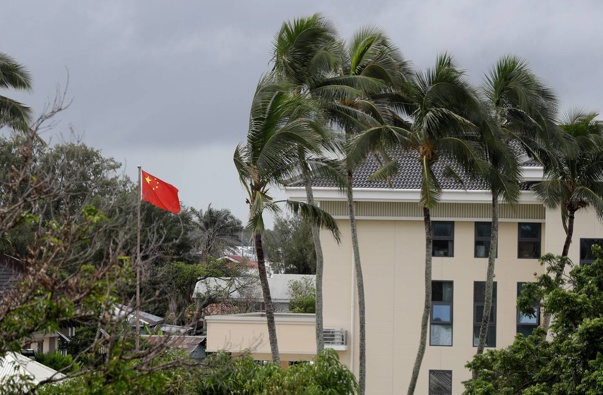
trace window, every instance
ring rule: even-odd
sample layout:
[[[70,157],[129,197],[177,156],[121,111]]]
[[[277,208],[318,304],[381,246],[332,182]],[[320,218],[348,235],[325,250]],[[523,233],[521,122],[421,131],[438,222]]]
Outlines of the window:
[[[535,315],[533,316],[521,313],[518,309],[517,314],[517,333],[520,333],[527,337],[527,336],[531,335],[533,330],[539,325],[540,311],[538,304],[534,304]],[[517,285],[517,296],[519,297],[523,288],[526,283],[520,282]]]
[[[533,259],[540,258],[541,250],[541,223],[518,223],[518,258]]]
[[[474,257],[479,258],[487,258],[489,254],[491,233],[491,222],[475,222],[475,236],[474,253]]]
[[[473,346],[477,347],[485,303],[485,294],[486,282],[474,282],[474,303],[473,322],[474,326],[473,335]],[[496,317],[497,285],[496,281],[493,285],[493,297],[488,329],[485,343],[486,347],[496,347]]]
[[[443,257],[454,257],[454,222],[442,222],[434,221],[432,224],[432,256]]]
[[[589,264],[593,262],[596,258],[592,251],[592,245],[600,245],[603,249],[603,239],[580,239],[580,265]]]
[[[430,345],[435,346],[452,346],[452,330],[453,312],[452,308],[453,300],[453,281],[432,281],[432,307],[431,312]]]
[[[429,370],[429,395],[452,395],[452,371],[448,370]]]

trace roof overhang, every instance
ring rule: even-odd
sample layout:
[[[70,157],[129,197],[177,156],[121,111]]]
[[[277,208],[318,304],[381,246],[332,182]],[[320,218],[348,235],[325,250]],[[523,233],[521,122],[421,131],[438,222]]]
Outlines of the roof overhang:
[[[416,189],[395,189],[373,188],[354,188],[354,201],[360,201],[383,202],[418,202],[420,199],[420,190]],[[489,190],[443,190],[439,200],[440,203],[491,203],[491,195]],[[314,199],[318,201],[341,201],[347,199],[345,192],[333,187],[313,187]],[[535,182],[543,180],[543,168],[540,166],[526,166],[521,168],[523,182]],[[293,200],[302,201],[306,201],[306,192],[304,187],[285,187],[284,190],[289,199]],[[518,199],[518,203],[528,204],[539,203],[539,200],[534,192],[530,191],[521,191]]]
[[[420,199],[420,190],[385,189],[363,188],[354,189],[354,201],[360,201],[383,202],[418,202]],[[443,190],[439,200],[440,203],[490,203],[492,199],[489,191]],[[317,201],[341,201],[346,200],[346,194],[336,188],[313,188],[314,199]],[[301,187],[288,187],[284,190],[290,200],[306,201],[306,195],[305,188]],[[530,191],[521,191],[517,202],[527,204],[540,203],[536,194]]]

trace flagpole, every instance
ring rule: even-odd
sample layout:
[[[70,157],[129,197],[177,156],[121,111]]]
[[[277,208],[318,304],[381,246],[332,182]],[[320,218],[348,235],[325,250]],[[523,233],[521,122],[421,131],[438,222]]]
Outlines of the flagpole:
[[[137,245],[136,268],[136,326],[135,349],[137,353],[140,348],[140,284],[141,248],[140,244],[141,232],[141,212],[142,190],[141,167],[139,164],[138,169],[138,186],[139,194],[137,210]]]

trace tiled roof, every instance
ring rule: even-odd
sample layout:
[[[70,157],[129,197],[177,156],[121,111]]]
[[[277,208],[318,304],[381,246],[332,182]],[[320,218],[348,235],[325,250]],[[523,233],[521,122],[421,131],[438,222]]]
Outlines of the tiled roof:
[[[527,159],[521,163],[521,166],[526,167],[535,167],[542,166],[540,163],[533,159]]]
[[[421,186],[422,169],[417,152],[400,152],[391,155],[391,159],[398,159],[399,167],[399,171],[395,177],[391,179],[389,184],[385,181],[369,181],[368,178],[383,165],[373,156],[369,156],[365,162],[356,169],[353,174],[353,188],[390,189],[413,190],[419,190]],[[483,191],[489,189],[487,184],[481,179],[472,179],[456,165],[447,166],[447,161],[441,159],[433,165],[433,171],[443,190],[466,190]],[[335,183],[327,178],[319,176],[313,180],[313,187],[336,187]],[[529,159],[521,164],[526,167],[533,167],[540,166],[536,161]],[[462,182],[452,176],[447,169],[448,167],[452,168],[460,178]],[[303,183],[298,181],[290,184],[291,187],[299,186],[303,186]],[[522,183],[521,190],[528,190],[530,185]]]
[[[384,181],[369,181],[368,178],[382,166],[373,156],[369,156],[367,160],[355,170],[353,175],[354,179],[353,188],[396,189],[411,190],[420,189],[421,185],[421,165],[417,154],[413,152],[400,152],[392,155],[392,159],[397,159],[399,163],[399,171],[397,175],[391,179],[391,185]],[[434,165],[433,169],[442,189],[449,190],[488,190],[487,186],[482,180],[476,179],[471,179],[465,174],[457,169],[454,170],[466,181],[462,183],[450,176],[446,170],[446,165],[440,160]],[[313,187],[335,187],[336,185],[329,179],[322,177],[317,177],[313,183]],[[301,186],[301,183],[297,183],[290,186]]]

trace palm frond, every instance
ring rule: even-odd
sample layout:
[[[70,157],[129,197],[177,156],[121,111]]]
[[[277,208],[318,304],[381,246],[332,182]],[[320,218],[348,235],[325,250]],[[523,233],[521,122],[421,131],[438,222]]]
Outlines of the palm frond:
[[[286,203],[289,209],[296,215],[300,215],[303,219],[308,221],[312,224],[330,231],[339,244],[341,235],[335,219],[325,211],[316,206],[303,202],[287,200]]]
[[[32,80],[29,71],[22,65],[18,63],[15,59],[3,52],[0,52],[0,87],[10,89],[30,91],[32,88]]]
[[[546,207],[552,209],[556,209],[563,201],[567,200],[568,197],[564,190],[561,180],[557,179],[549,179],[536,183],[533,187],[533,189],[544,203]]]
[[[368,177],[368,181],[376,181],[381,180],[389,182],[400,170],[398,160],[390,160],[382,166],[376,171]]]
[[[422,167],[421,186],[421,194],[420,203],[421,205],[430,209],[434,207],[439,200],[441,193],[441,188],[439,183],[431,167],[427,158],[423,156],[421,163]]]
[[[295,19],[291,22],[285,22],[275,37],[273,44],[273,56],[274,68],[280,77],[299,86],[312,86],[328,76],[340,67],[343,59],[343,46],[339,39],[333,23],[319,14],[315,14],[309,17]]]
[[[573,196],[573,200],[578,200],[594,208],[596,213],[599,220],[603,220],[603,195],[594,191],[592,189],[585,186],[578,186],[575,190]]]

